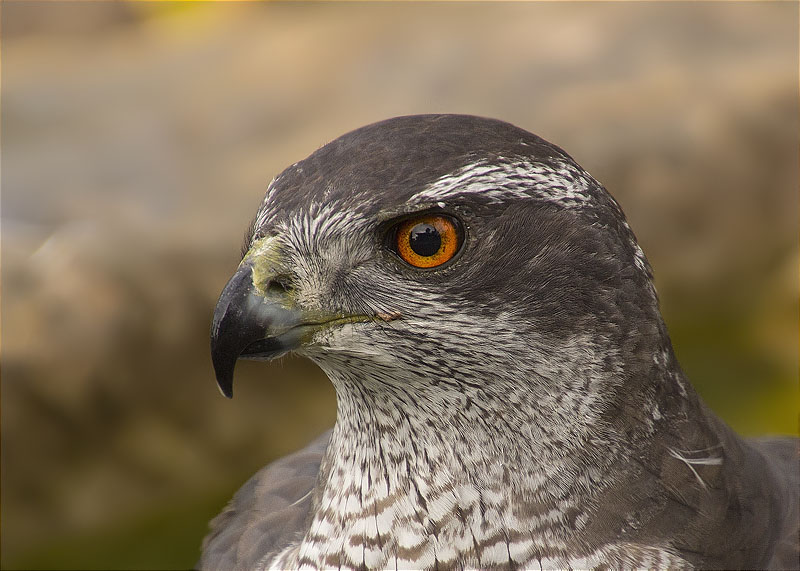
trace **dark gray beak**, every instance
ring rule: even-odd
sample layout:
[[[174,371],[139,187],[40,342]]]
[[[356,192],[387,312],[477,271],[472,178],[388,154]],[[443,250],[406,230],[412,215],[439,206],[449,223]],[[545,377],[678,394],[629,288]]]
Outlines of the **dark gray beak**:
[[[226,397],[232,398],[234,368],[238,358],[269,359],[282,355],[300,345],[300,331],[296,326],[302,322],[301,312],[291,308],[290,294],[280,283],[267,281],[261,288],[255,287],[251,263],[244,261],[222,291],[214,312],[211,330],[211,356],[219,388]]]

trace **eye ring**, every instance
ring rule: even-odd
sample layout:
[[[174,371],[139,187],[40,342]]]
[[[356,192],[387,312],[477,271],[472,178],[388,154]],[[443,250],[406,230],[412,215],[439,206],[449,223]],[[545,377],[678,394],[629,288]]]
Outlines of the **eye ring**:
[[[390,247],[402,260],[414,267],[422,269],[430,269],[438,267],[451,260],[458,252],[463,242],[463,232],[460,224],[456,219],[444,214],[435,213],[414,216],[398,223],[391,234]]]

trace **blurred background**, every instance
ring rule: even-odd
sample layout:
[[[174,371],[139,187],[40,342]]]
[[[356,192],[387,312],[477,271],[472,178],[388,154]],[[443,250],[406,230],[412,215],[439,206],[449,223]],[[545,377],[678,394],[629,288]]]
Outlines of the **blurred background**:
[[[208,352],[209,322],[217,296],[237,264],[243,234],[272,176],[347,130],[391,116],[431,112],[469,113],[505,119],[561,146],[617,196],[653,265],[664,312],[679,358],[700,393],[722,417],[743,434],[798,433],[798,3],[451,4],[67,3],[2,2],[2,568],[186,568],[195,564],[206,526],[241,483],[266,462],[305,443],[335,421],[334,393],[316,366],[290,357],[274,364],[239,363],[234,401],[225,400],[216,390]]]

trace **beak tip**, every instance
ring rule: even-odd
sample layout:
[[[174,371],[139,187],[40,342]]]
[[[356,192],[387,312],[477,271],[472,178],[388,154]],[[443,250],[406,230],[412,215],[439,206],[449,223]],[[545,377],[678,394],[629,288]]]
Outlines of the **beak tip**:
[[[223,395],[228,398],[232,398],[233,390],[233,379],[235,366],[238,354],[232,357],[228,353],[219,350],[215,343],[212,343],[212,363],[218,388]]]
[[[232,363],[228,363],[228,359],[223,363],[214,361],[214,370],[218,388],[223,395],[228,398],[232,398],[233,392],[233,380],[235,364],[235,358]]]
[[[218,387],[222,395],[228,399],[232,399],[233,395],[233,388],[231,383],[224,385],[220,382],[218,382]]]

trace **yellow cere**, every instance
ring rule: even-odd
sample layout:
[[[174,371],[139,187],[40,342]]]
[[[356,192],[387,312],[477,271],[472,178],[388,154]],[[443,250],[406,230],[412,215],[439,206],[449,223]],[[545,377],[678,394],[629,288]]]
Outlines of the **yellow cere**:
[[[277,247],[277,237],[273,236],[268,236],[256,240],[241,262],[242,264],[249,263],[251,266],[253,287],[262,295],[266,295],[265,287],[271,282],[272,278],[278,274],[282,273],[282,259]]]

